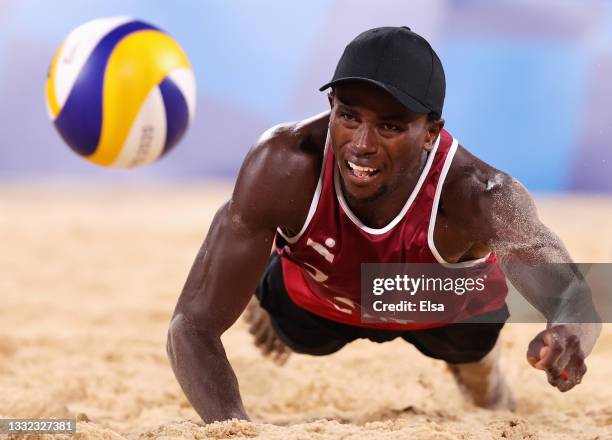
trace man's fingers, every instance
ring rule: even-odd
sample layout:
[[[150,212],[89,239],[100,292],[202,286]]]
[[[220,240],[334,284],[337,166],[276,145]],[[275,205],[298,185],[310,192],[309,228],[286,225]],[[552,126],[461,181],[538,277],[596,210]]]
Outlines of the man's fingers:
[[[555,366],[546,369],[547,378],[549,383],[555,387],[563,380],[563,376],[560,369]]]
[[[546,370],[552,367],[557,361],[564,351],[564,346],[558,341],[554,341],[550,346],[543,341],[540,342],[534,344],[533,348],[531,345],[527,357],[530,364],[537,369]]]
[[[583,377],[587,370],[585,363],[585,355],[581,345],[580,338],[574,334],[567,334],[564,330],[563,326],[559,326],[543,331],[533,339],[528,348],[527,359],[532,366],[546,371],[547,378],[549,383],[563,392],[567,391],[571,389],[581,382]]]
[[[580,372],[579,376],[580,382],[588,370],[586,365],[583,360],[580,367]]]
[[[537,368],[546,370],[550,368],[554,365],[558,363],[559,358],[563,355],[565,348],[562,342],[555,338],[550,339],[548,342],[546,337],[544,343],[545,345],[540,349],[539,356],[539,360],[533,365]]]
[[[581,382],[583,377],[587,370],[586,364],[584,362],[584,357],[580,349],[578,352],[574,351],[569,353],[569,361],[564,365],[560,362],[547,370],[547,375],[549,383],[563,392],[568,391]],[[565,355],[561,358],[567,358]],[[559,365],[563,365],[563,367],[559,367]]]
[[[577,353],[573,353],[571,356],[569,361],[565,367],[566,375],[563,381],[559,383],[558,388],[562,391],[567,391],[572,388],[577,384],[581,383],[583,377],[586,373],[587,369],[586,365],[584,362],[584,358],[581,352]]]
[[[543,338],[538,335],[535,339],[532,340],[528,347],[527,354],[527,359],[530,364],[534,367],[539,368],[535,366],[541,359],[542,350],[545,346]]]
[[[536,368],[541,369],[545,369],[549,368],[554,360],[562,350],[559,351],[558,340],[555,333],[553,333],[549,330],[545,330],[536,336],[529,345],[527,353],[527,357],[530,364]]]
[[[578,384],[580,383],[581,379],[574,370],[562,370],[562,377],[557,380],[553,385],[557,388],[562,392],[568,391]]]
[[[576,377],[567,370],[554,367],[547,370],[546,371],[549,384],[557,388],[561,391],[566,391],[570,389],[577,384]]]
[[[538,359],[534,362],[533,366],[539,369],[546,370],[551,367],[550,356],[551,352],[551,348],[547,346],[542,346],[538,354]]]

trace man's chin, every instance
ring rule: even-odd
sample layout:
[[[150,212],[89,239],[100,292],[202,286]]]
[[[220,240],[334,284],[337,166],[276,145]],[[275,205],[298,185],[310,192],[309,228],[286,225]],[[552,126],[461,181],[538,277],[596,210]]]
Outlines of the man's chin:
[[[345,186],[345,194],[347,199],[351,202],[355,204],[364,204],[373,202],[377,200],[386,193],[386,187],[387,186],[383,185],[378,188],[372,189],[366,188],[362,188],[358,191],[354,191],[348,190]]]

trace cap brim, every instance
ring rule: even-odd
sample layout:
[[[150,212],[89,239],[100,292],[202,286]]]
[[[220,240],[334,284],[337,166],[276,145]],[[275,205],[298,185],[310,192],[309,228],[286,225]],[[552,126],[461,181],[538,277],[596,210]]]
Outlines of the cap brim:
[[[323,91],[328,88],[349,81],[363,81],[377,86],[381,88],[391,95],[403,105],[410,110],[417,113],[431,113],[430,109],[411,96],[400,90],[392,86],[369,78],[359,77],[344,77],[332,81],[319,88],[319,91]]]

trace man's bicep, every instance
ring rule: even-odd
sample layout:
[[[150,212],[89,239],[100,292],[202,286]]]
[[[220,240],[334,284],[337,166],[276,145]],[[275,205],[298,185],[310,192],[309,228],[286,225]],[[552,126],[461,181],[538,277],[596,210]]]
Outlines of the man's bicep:
[[[273,228],[263,225],[244,223],[239,209],[228,202],[217,212],[206,238],[193,264],[182,292],[175,314],[184,314],[196,329],[218,336],[233,324],[243,311],[252,295],[268,258],[274,236]]]
[[[486,244],[494,251],[502,262],[548,263],[572,261],[560,238],[546,226],[539,218],[534,200],[524,186],[517,180],[511,176],[505,175],[498,186],[485,192],[483,213],[486,217],[486,226],[484,230]]]

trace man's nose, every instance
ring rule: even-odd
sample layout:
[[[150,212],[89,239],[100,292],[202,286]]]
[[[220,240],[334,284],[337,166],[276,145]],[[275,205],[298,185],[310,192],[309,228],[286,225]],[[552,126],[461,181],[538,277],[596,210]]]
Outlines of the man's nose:
[[[362,125],[355,133],[354,143],[354,147],[357,153],[362,154],[372,154],[376,153],[378,147],[378,143],[376,133],[374,128],[370,127],[366,124],[362,124]]]

